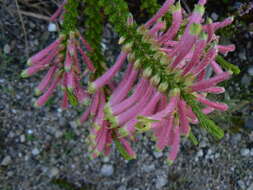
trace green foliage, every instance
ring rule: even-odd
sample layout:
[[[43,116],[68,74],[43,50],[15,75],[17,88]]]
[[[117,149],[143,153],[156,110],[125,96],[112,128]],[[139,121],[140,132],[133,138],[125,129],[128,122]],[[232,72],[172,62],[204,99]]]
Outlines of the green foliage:
[[[160,6],[157,2],[157,0],[141,0],[141,10],[146,10],[149,15],[152,15],[156,13],[156,12],[160,7]]]
[[[168,60],[167,56],[162,54],[153,44],[151,38],[147,32],[144,26],[137,27],[136,22],[129,26],[127,23],[127,19],[130,14],[128,10],[127,5],[123,0],[110,0],[110,3],[105,3],[105,1],[101,0],[100,3],[101,6],[105,7],[105,12],[109,18],[109,20],[112,24],[117,32],[125,39],[128,39],[123,42],[125,46],[130,46],[132,53],[139,62],[142,69],[152,69],[152,73],[158,74],[161,79],[161,82],[167,82],[169,85],[169,89],[178,88],[184,88],[185,78],[179,77],[177,72],[168,70],[167,67],[168,62],[164,64],[164,60]],[[170,20],[170,16],[167,14],[168,20]]]
[[[104,18],[99,6],[98,5],[97,1],[91,0],[84,0],[85,6],[84,13],[85,21],[84,26],[85,24],[85,32],[84,34],[85,38],[91,46],[93,50],[90,52],[88,54],[94,65],[96,69],[96,77],[100,76],[104,71],[103,64],[104,61],[105,63],[104,57],[102,54],[102,49],[101,45],[103,30],[103,26]]]
[[[128,160],[132,160],[133,159],[127,152],[119,140],[115,139],[114,138],[114,142],[116,146],[116,148],[124,159]]]
[[[193,95],[187,94],[189,95],[184,95],[184,100],[188,103],[186,104],[190,105],[193,111],[196,115],[199,121],[201,126],[214,137],[217,139],[221,139],[224,135],[224,133],[222,129],[216,125],[213,121],[209,119],[207,115],[204,114],[201,110],[201,109],[198,104]]]
[[[68,0],[65,6],[64,7],[66,11],[64,15],[64,19],[62,27],[62,31],[64,34],[68,34],[72,31],[75,31],[77,26],[78,16],[78,11],[79,1],[73,0]]]
[[[240,71],[239,67],[230,63],[224,59],[221,55],[217,55],[216,60],[224,69],[230,70],[235,74],[239,74],[240,72]]]

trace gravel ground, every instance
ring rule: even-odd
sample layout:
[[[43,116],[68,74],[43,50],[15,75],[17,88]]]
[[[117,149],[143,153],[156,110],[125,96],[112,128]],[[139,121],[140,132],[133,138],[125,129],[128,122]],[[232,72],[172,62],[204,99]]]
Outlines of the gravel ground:
[[[0,190],[59,190],[63,189],[88,190],[170,190],[187,189],[200,190],[253,190],[253,121],[252,102],[248,103],[235,113],[245,122],[241,125],[231,126],[235,124],[222,119],[217,123],[227,129],[236,128],[236,133],[228,130],[223,140],[216,142],[203,131],[197,130],[197,136],[200,143],[196,146],[184,138],[180,153],[175,163],[171,166],[165,165],[166,153],[154,152],[154,143],[145,136],[140,137],[140,142],[134,146],[138,156],[136,160],[126,161],[114,150],[109,157],[95,159],[91,161],[87,157],[87,147],[84,142],[87,135],[88,123],[84,126],[79,126],[74,122],[82,109],[74,110],[61,110],[54,99],[49,105],[40,109],[35,109],[32,105],[35,99],[33,89],[38,84],[40,76],[33,77],[28,79],[22,79],[18,76],[25,66],[26,55],[25,57],[24,35],[17,15],[1,10],[0,35],[0,158]],[[252,63],[253,59],[252,44],[253,34],[244,26],[239,26],[240,35],[231,39],[237,46],[237,51],[229,56],[229,60],[233,63],[243,66],[242,73],[231,82],[228,89],[231,95],[231,99],[238,103],[242,102],[242,94],[249,94],[252,82],[253,72]],[[24,16],[24,22],[28,38],[27,50],[30,54],[38,50],[56,37],[56,33],[47,32],[47,22]],[[105,44],[114,40],[115,36],[107,31]],[[114,52],[107,51],[107,55],[113,59]],[[215,18],[217,14],[212,13]]]

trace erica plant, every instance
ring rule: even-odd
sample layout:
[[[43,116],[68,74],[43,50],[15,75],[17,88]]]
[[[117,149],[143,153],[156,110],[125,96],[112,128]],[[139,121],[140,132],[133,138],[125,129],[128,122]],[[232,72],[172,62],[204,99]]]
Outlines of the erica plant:
[[[219,45],[219,37],[214,32],[232,23],[232,17],[220,22],[213,22],[208,18],[204,18],[206,0],[199,0],[191,14],[186,14],[180,3],[173,0],[166,0],[162,6],[146,23],[138,25],[128,9],[127,3],[123,0],[100,0],[96,3],[92,0],[79,1],[69,0],[63,3],[52,17],[51,21],[58,21],[62,23],[59,38],[49,46],[30,58],[28,62],[29,67],[22,73],[23,77],[31,76],[41,70],[49,69],[36,90],[36,95],[42,94],[36,102],[37,107],[44,105],[58,85],[62,86],[63,94],[62,107],[67,108],[69,102],[73,105],[84,104],[84,112],[78,121],[81,125],[85,122],[90,123],[89,128],[90,133],[86,140],[89,146],[90,157],[95,158],[101,154],[108,155],[113,143],[123,156],[127,159],[134,159],[136,155],[131,145],[137,142],[136,135],[145,132],[151,132],[156,144],[156,149],[161,151],[169,146],[168,162],[172,163],[175,159],[180,148],[180,139],[184,136],[195,140],[191,127],[201,126],[218,139],[223,138],[223,130],[216,125],[207,115],[215,110],[225,111],[229,108],[226,104],[209,100],[207,95],[224,93],[225,89],[218,84],[230,78],[233,73],[238,73],[240,69],[224,60],[221,55],[234,50],[234,45]],[[120,36],[119,43],[122,47],[121,51],[113,65],[107,69],[104,65],[104,60],[100,45],[104,22],[110,22]],[[85,6],[85,31],[83,36],[79,31],[77,10]],[[160,6],[153,0],[150,4],[154,8]],[[148,2],[143,1],[143,7],[150,7]],[[88,83],[83,82],[86,76]]]

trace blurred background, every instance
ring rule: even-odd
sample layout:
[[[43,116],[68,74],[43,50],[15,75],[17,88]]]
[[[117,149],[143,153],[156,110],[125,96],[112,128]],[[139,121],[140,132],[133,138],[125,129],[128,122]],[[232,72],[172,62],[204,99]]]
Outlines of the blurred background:
[[[84,108],[62,110],[57,103],[57,98],[50,101],[47,106],[40,109],[35,109],[32,104],[36,98],[33,91],[42,75],[37,75],[28,79],[20,79],[20,73],[25,67],[27,58],[50,43],[58,34],[56,25],[49,25],[49,18],[61,2],[57,0],[0,0],[0,7],[0,190],[7,190],[129,190],[230,190],[253,190],[253,92],[252,88],[253,70],[253,1],[235,0],[209,0],[206,6],[206,16],[215,21],[220,21],[229,16],[234,16],[235,20],[233,24],[219,31],[221,44],[236,44],[236,51],[228,54],[225,59],[241,68],[241,73],[222,85],[227,89],[225,95],[220,95],[217,99],[227,103],[231,108],[225,113],[216,112],[211,115],[212,119],[226,131],[225,137],[220,141],[216,141],[202,130],[196,130],[199,143],[196,147],[188,139],[183,139],[179,156],[171,167],[165,163],[167,152],[154,152],[154,143],[144,136],[134,147],[138,155],[136,160],[126,161],[114,149],[109,157],[100,158],[90,161],[87,156],[87,147],[84,141],[87,134],[88,123],[84,126],[79,126],[74,122]],[[119,52],[117,44],[118,36],[113,31],[111,27],[107,22],[104,27],[103,45],[109,66],[113,61]],[[126,0],[137,22],[142,23],[150,17],[149,12],[144,9],[143,0]],[[188,13],[192,10],[196,1],[192,0],[181,0],[181,4]],[[84,18],[80,9],[80,24]]]

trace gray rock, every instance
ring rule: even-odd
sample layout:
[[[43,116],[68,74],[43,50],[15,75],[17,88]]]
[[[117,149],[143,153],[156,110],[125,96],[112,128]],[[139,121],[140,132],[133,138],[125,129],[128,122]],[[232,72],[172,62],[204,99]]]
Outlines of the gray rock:
[[[242,190],[246,189],[245,183],[241,180],[240,180],[237,182],[241,189],[244,189]]]
[[[41,152],[36,148],[35,147],[32,151],[32,154],[35,156],[39,154]]]
[[[56,32],[57,31],[57,27],[55,23],[49,23],[48,27],[48,31],[51,32]]]
[[[248,68],[248,72],[250,76],[253,76],[253,66],[252,66]]]
[[[247,190],[253,190],[253,182],[248,188]]]
[[[218,14],[214,12],[211,14],[211,17],[215,22],[218,18]]]
[[[101,173],[103,176],[107,176],[108,177],[112,175],[114,171],[114,169],[112,165],[108,164],[104,164],[101,169]]]
[[[123,185],[120,186],[120,188],[119,186],[117,190],[127,190],[127,187]]]
[[[250,156],[253,156],[253,147],[250,152]]]
[[[62,137],[63,133],[62,131],[58,130],[56,130],[54,135],[55,135],[56,138],[58,138]]]
[[[51,178],[52,178],[58,175],[59,173],[59,172],[58,168],[55,167],[51,169],[50,168],[48,176]]]
[[[144,171],[147,172],[147,173],[155,170],[155,165],[153,164],[149,165],[144,165],[143,168]]]
[[[231,143],[233,144],[237,144],[241,141],[242,135],[239,133],[234,135],[231,137]]]
[[[155,185],[157,189],[159,189],[166,185],[168,182],[168,181],[167,177],[162,175],[163,176],[158,176],[157,181],[156,179],[156,184]]]
[[[253,130],[253,117],[249,117],[251,118],[247,118],[245,122],[245,128]]]
[[[251,77],[246,74],[244,74],[244,75],[241,79],[241,84],[247,87],[250,85],[251,81]]]
[[[202,157],[203,155],[203,150],[201,149],[197,152],[196,156],[198,157]]]
[[[25,140],[25,135],[21,135],[20,138],[20,142],[23,143],[24,143],[26,139]]]
[[[239,58],[242,60],[247,60],[246,53],[245,49],[242,49],[244,50],[239,53]]]
[[[163,153],[162,152],[158,152],[156,151],[152,154],[154,154],[155,158],[159,158],[163,156]]]
[[[2,161],[1,164],[2,166],[6,166],[10,164],[11,162],[12,161],[10,156],[6,156]]]
[[[249,156],[250,154],[250,150],[246,148],[244,148],[240,150],[241,155],[244,156]]]
[[[3,50],[5,54],[9,54],[11,50],[10,46],[7,44],[5,44]]]

